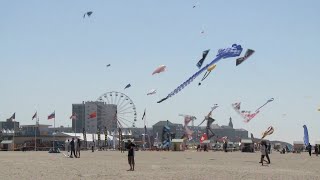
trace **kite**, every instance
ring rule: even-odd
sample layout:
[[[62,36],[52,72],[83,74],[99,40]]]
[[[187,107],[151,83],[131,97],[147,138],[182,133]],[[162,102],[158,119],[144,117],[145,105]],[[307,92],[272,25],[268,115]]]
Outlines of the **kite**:
[[[164,65],[162,65],[158,67],[153,71],[152,75],[163,72],[166,70],[166,66]]]
[[[273,134],[274,130],[275,129],[271,126],[269,127],[268,128],[262,135],[262,138],[261,139],[265,138],[268,134],[269,135]]]
[[[126,85],[124,89],[126,89],[132,86],[130,85],[132,84],[127,84],[129,85]]]
[[[265,106],[269,103],[273,101],[275,99],[273,98],[270,99],[265,103],[263,105],[256,109],[254,113],[250,113],[252,112],[250,111],[241,110],[241,102],[233,103],[232,106],[235,111],[246,121],[243,121],[247,123],[252,119],[259,113],[261,108]]]
[[[241,57],[236,60],[236,66],[240,65],[240,64],[250,57],[255,51],[251,49],[248,49],[245,54],[244,57]]]
[[[183,138],[188,138],[189,141],[192,140],[192,134],[195,132],[193,131],[188,128],[188,124],[192,121],[193,121],[197,118],[195,116],[185,115],[181,115],[184,116],[184,124],[185,132],[183,136]]]
[[[206,130],[206,134],[208,138],[209,139],[210,139],[215,136],[215,134],[212,129],[211,127],[212,123],[216,120],[211,117],[212,115],[213,110],[215,110],[218,106],[216,103],[215,105],[208,114],[209,115],[205,116],[205,119],[197,126],[199,127],[205,120],[207,121]]]
[[[156,89],[154,89],[150,90],[147,94],[147,95],[151,95],[156,94]]]
[[[106,67],[110,67],[111,65],[112,64],[108,64],[107,66],[106,64]]]
[[[211,106],[211,110],[205,118],[198,126],[199,127],[206,119],[206,118],[211,116],[213,111],[220,106],[217,105],[219,104],[214,104],[214,105],[212,108]]]
[[[203,50],[202,57],[199,61],[198,60],[197,67],[200,69],[209,52],[211,50],[209,49],[204,51]]]
[[[304,131],[304,143],[307,147],[309,144],[309,139],[308,130],[306,125],[303,125]]]
[[[83,16],[84,19],[86,16],[89,17],[91,16],[93,12],[91,11],[86,12]]]
[[[203,77],[201,80],[202,81],[198,83],[199,87],[201,84],[201,82],[207,78],[213,69],[215,69],[216,65],[214,64],[209,67],[208,68]]]
[[[169,98],[177,94],[178,93],[188,85],[197,77],[202,73],[208,69],[210,67],[215,64],[222,59],[230,58],[232,57],[236,57],[240,55],[242,51],[242,49],[241,45],[233,44],[231,47],[223,49],[219,49],[215,59],[210,62],[210,63],[203,67],[198,71],[194,74],[188,79],[180,85],[174,90],[170,93],[164,98],[157,102],[158,103],[160,103]]]

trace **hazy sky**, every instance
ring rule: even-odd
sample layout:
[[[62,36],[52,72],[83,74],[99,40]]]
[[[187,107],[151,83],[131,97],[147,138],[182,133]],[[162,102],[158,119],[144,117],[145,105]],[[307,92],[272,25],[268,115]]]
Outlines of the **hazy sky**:
[[[216,1],[210,0],[204,1],[170,0],[118,1],[104,0],[96,1],[62,0],[50,1],[34,0],[20,1],[0,1],[0,120],[4,121],[16,111],[16,120],[24,124],[34,124],[31,118],[37,108],[41,124],[54,124],[47,120],[47,116],[56,110],[56,125],[71,125],[70,117],[73,103],[96,99],[102,94],[109,91],[119,91],[128,95],[136,105],[138,113],[137,127],[144,125],[141,119],[144,108],[147,108],[147,119],[149,127],[160,120],[169,120],[175,123],[182,123],[184,119],[177,114],[182,113],[194,115],[198,118],[195,125],[201,122],[215,102],[221,106],[212,115],[220,125],[227,124],[231,115],[235,128],[244,128],[258,137],[272,124],[276,131],[269,138],[288,141],[303,140],[303,124],[308,125],[311,144],[320,139],[320,112],[316,111],[320,104],[319,69],[320,65],[317,44],[320,40],[320,1],[278,0],[265,1],[243,0]],[[197,86],[200,77],[175,96],[160,104],[156,103],[198,70],[196,64],[200,58],[203,50],[211,49],[204,65],[214,58],[218,49],[228,47],[234,43],[240,43],[245,50],[252,47],[256,52],[250,59],[239,66],[235,67],[235,58],[220,61],[216,68],[201,86]],[[253,110],[273,97],[274,101],[263,109],[259,115],[246,125],[230,106],[233,102],[241,101],[244,109]],[[152,71],[158,66],[163,64],[167,66],[167,72],[151,76]],[[147,91],[154,88],[159,92],[153,96],[146,96]],[[83,14],[87,11],[94,11],[90,18],[82,19]],[[124,86],[130,82],[132,87],[123,91]],[[111,68],[105,68],[110,62]],[[204,34],[199,33],[204,30]]]

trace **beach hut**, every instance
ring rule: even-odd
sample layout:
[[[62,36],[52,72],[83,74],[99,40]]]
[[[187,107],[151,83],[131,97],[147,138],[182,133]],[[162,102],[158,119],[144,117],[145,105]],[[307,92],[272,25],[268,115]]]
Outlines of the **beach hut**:
[[[11,140],[3,140],[2,142],[1,140],[0,146],[1,150],[8,151],[8,150],[12,150],[13,148],[13,141]]]
[[[182,148],[184,141],[184,139],[172,139],[171,144],[171,150],[174,151],[183,151],[183,146]]]
[[[294,141],[293,144],[293,153],[301,153],[305,148],[304,142],[302,141]]]
[[[241,139],[240,146],[241,152],[254,152],[254,144],[252,140],[253,139]]]

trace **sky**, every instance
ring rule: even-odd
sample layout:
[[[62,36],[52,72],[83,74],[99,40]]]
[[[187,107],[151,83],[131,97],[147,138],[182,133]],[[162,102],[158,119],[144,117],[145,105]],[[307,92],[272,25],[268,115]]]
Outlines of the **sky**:
[[[70,116],[72,112],[72,104],[95,100],[104,93],[112,91],[122,92],[132,99],[137,109],[138,117],[137,127],[143,127],[142,115],[145,108],[147,113],[147,125],[151,126],[161,120],[168,120],[175,123],[183,123],[183,118],[177,115],[181,113],[197,116],[195,124],[199,124],[214,104],[219,104],[219,108],[214,111],[213,117],[219,125],[227,125],[231,116],[235,128],[244,128],[257,137],[271,125],[276,130],[268,138],[272,140],[282,140],[290,143],[303,140],[303,125],[307,124],[311,144],[320,139],[319,123],[320,114],[317,110],[320,106],[320,86],[318,81],[320,65],[317,46],[320,39],[320,1],[312,0],[306,2],[297,0],[267,1],[241,0],[218,1],[208,0],[168,0],[106,1],[64,0],[48,1],[34,0],[24,1],[0,1],[0,87],[0,120],[4,121],[16,111],[16,120],[23,124],[34,124],[31,118],[37,110],[41,124],[53,124],[46,116],[56,111],[56,125],[71,126]],[[218,63],[216,68],[202,84],[198,86],[200,77],[176,95],[160,104],[156,103],[195,73],[198,69],[196,65],[204,50],[211,49],[204,65],[214,59],[218,49],[229,47],[235,43],[240,44],[245,49],[255,49],[255,54],[239,66],[235,66],[235,58],[224,59]],[[260,114],[249,123],[244,123],[240,116],[232,110],[231,103],[241,102],[244,109],[254,110],[271,98],[275,98],[273,102],[264,107]],[[167,72],[151,76],[154,69],[160,65],[167,65]],[[83,14],[88,11],[94,11],[90,18],[82,18]],[[157,94],[150,96],[145,95],[151,89],[157,89]],[[129,82],[133,86],[125,90],[123,89]],[[108,63],[111,67],[105,68]]]

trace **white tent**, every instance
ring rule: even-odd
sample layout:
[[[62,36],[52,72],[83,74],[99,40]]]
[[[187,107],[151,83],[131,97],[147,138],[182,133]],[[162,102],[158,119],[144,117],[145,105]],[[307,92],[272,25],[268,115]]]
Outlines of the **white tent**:
[[[76,136],[76,138],[80,138],[80,140],[84,140],[83,133],[63,133],[65,132],[61,133],[69,136],[71,136],[65,140],[67,141],[68,139],[71,140],[72,140],[72,138]],[[86,137],[87,142],[93,142],[93,140],[96,141],[98,140],[98,134],[93,134],[93,135],[88,133],[87,132]],[[107,135],[107,140],[112,142],[114,137],[110,135]],[[100,139],[101,141],[105,141],[105,136],[104,134],[100,134]],[[117,140],[118,140],[118,138],[114,139]]]

